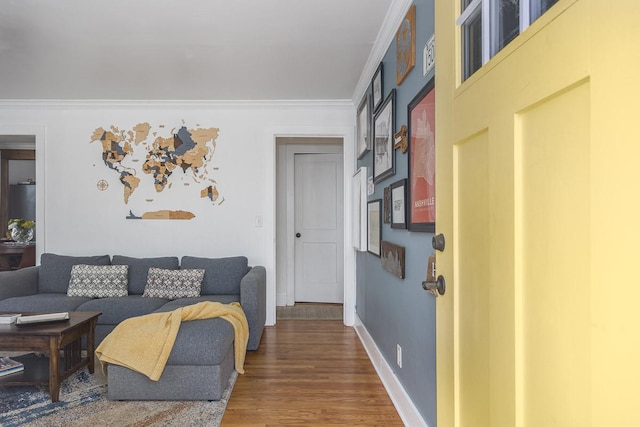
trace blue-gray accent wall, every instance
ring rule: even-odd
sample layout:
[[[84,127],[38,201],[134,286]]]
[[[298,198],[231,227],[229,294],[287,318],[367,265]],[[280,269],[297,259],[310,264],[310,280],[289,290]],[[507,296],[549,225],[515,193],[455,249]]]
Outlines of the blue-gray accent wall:
[[[411,231],[402,229],[392,229],[389,224],[382,224],[382,239],[405,247],[405,279],[400,279],[382,268],[380,258],[367,252],[358,252],[356,264],[357,273],[356,310],[359,317],[417,408],[429,426],[436,426],[435,298],[421,288],[426,275],[428,257],[434,252],[431,246],[432,233]],[[407,106],[434,75],[433,70],[423,78],[423,49],[427,41],[434,33],[434,0],[416,0],[416,56],[415,65],[400,86],[396,86],[396,48],[394,39],[383,57],[383,100],[395,87],[396,91],[395,116],[395,133],[403,124],[408,125]],[[384,199],[384,188],[401,179],[408,178],[408,155],[396,150],[395,175],[375,185],[375,192],[367,200]],[[358,163],[358,167],[367,165],[369,176],[372,176],[373,156],[370,150]],[[402,369],[396,365],[396,347],[398,343],[402,348]]]

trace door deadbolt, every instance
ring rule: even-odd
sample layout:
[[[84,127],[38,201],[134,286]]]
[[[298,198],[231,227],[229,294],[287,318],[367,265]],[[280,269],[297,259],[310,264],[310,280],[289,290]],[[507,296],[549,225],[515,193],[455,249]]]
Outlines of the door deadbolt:
[[[301,236],[301,233],[296,233],[295,237],[298,238],[302,237]]]
[[[437,235],[433,236],[432,241],[432,245],[433,249],[443,252],[445,248],[445,238],[443,234],[442,233]]]

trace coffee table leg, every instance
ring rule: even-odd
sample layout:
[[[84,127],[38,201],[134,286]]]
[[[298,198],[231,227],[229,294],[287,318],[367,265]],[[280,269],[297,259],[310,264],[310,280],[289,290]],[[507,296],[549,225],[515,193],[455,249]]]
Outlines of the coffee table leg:
[[[49,355],[49,387],[51,399],[52,403],[58,401],[59,399],[60,382],[59,373],[60,351],[58,347],[57,337],[51,337],[49,341],[50,346]]]
[[[95,319],[90,322],[87,339],[87,347],[88,369],[90,374],[94,374],[95,356],[95,327],[98,319]]]

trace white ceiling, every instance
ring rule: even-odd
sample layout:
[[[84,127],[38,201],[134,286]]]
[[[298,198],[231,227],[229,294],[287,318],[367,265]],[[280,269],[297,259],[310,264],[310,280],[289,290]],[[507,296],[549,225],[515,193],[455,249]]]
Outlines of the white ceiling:
[[[109,100],[337,100],[351,99],[359,79],[394,0],[4,0],[0,0],[0,99]]]

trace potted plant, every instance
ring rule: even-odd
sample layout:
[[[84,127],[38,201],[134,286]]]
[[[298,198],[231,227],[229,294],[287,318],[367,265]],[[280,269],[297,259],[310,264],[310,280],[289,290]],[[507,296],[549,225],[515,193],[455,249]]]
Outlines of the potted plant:
[[[8,230],[12,239],[17,242],[22,243],[27,243],[34,238],[34,234],[35,222],[30,220],[18,219],[20,218],[16,218],[8,220]]]

